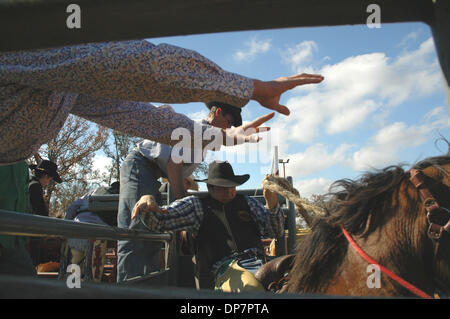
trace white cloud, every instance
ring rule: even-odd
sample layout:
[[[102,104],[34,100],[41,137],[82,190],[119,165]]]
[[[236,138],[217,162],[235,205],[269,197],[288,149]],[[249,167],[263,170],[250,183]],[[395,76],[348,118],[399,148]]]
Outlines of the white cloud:
[[[283,55],[286,62],[291,65],[291,66],[295,73],[302,72],[308,73],[313,70],[308,64],[312,61],[314,53],[318,50],[317,44],[313,41],[304,41],[294,46],[296,47],[287,48],[285,53]]]
[[[450,116],[448,111],[448,107],[437,107],[426,113],[424,117],[425,122],[431,129],[435,129],[437,130],[441,128],[445,128],[450,126]]]
[[[259,54],[265,53],[270,50],[271,46],[271,39],[259,40],[254,37],[245,43],[245,49],[238,50],[233,56],[236,61],[241,62],[247,62],[251,61]]]
[[[290,132],[286,137],[286,142],[292,141],[306,143],[314,143],[322,132],[332,135],[349,131],[367,122],[368,118],[379,119],[386,115],[387,108],[395,107],[408,100],[415,98],[429,95],[439,90],[442,85],[442,81],[438,63],[434,51],[433,39],[429,38],[421,44],[416,50],[405,52],[393,60],[384,53],[373,53],[350,57],[335,64],[329,64],[322,67],[318,72],[326,78],[320,85],[309,85],[297,90],[292,91],[293,96],[285,103],[291,111],[290,117],[278,117],[271,126]],[[304,51],[296,59],[291,58],[293,68],[311,58],[316,47],[312,44],[304,45]]]
[[[420,32],[418,31],[414,31],[409,33],[399,42],[400,43],[396,46],[403,47],[407,46],[410,43],[414,43],[418,38],[420,34]]]
[[[430,38],[423,42],[417,50],[410,52],[406,52],[399,56],[392,64],[388,64],[382,78],[383,82],[379,84],[381,98],[385,99],[389,105],[395,106],[413,97],[429,95],[442,87],[442,81],[440,72],[438,62],[434,54],[435,50],[433,40],[434,39]]]
[[[447,111],[446,113],[445,107],[436,107],[427,113],[424,117],[424,119],[428,120],[433,120],[433,118],[441,118],[441,117],[446,115]]]
[[[428,141],[428,135],[436,129],[450,127],[450,118],[448,114],[445,114],[445,108],[439,107],[432,110],[424,117],[425,121],[422,125],[414,125],[408,126],[402,122],[396,122],[385,127],[379,130],[373,137],[369,139],[365,146],[353,154],[351,161],[351,165],[354,169],[364,171],[374,168],[380,168],[400,162],[399,154],[402,150],[422,145]]]
[[[356,145],[342,144],[333,150],[329,146],[320,143],[314,144],[308,147],[302,152],[286,155],[285,157],[290,159],[290,163],[286,168],[286,175],[293,176],[294,180],[315,174],[321,172],[334,166],[349,167],[358,171],[366,171],[375,168],[381,168],[401,162],[400,154],[402,150],[419,146],[427,142],[431,133],[439,129],[450,127],[450,117],[445,107],[436,107],[424,116],[424,123],[410,126],[402,122],[395,122],[381,128],[358,150],[352,151]],[[284,145],[283,149],[287,149]]]
[[[352,107],[344,108],[338,111],[333,116],[328,123],[326,130],[331,135],[343,132],[348,130],[362,122],[379,106],[372,100],[365,100],[362,105]]]
[[[208,152],[206,159],[207,163],[214,160],[227,161],[231,163],[249,163],[261,165],[266,165],[271,162],[272,158],[273,145],[279,145],[279,135],[274,134],[273,130],[262,132],[255,134],[263,139],[256,143],[246,143],[235,146],[222,147],[219,152]],[[243,124],[247,124],[249,121],[243,121]]]
[[[325,144],[316,144],[307,148],[304,152],[293,154],[287,156],[290,160],[290,162],[286,169],[286,175],[293,176],[294,180],[297,178],[307,176],[324,170],[334,165],[347,164],[348,152],[352,146],[347,144],[343,144],[337,147],[334,151],[330,152]]]
[[[294,186],[300,193],[301,197],[306,198],[312,197],[310,196],[312,195],[322,195],[328,193],[329,188],[333,181],[330,180],[325,178],[314,178],[316,179],[302,180],[295,183],[294,182]]]
[[[393,145],[412,144],[413,146],[420,144],[420,142],[424,140],[423,138],[423,134],[426,130],[422,127],[407,127],[404,123],[400,122],[396,122],[382,129],[374,136],[373,141],[376,145],[386,145],[384,146]]]
[[[381,149],[376,146],[367,146],[354,153],[353,157],[353,161],[352,165],[353,169],[361,171],[366,171],[371,170],[375,168],[381,168],[390,164],[397,162],[397,154],[392,152],[386,148]]]
[[[209,112],[210,111],[206,109],[200,110],[202,111],[186,114],[188,115],[186,116],[195,121],[199,121],[199,122],[203,120],[208,116]]]

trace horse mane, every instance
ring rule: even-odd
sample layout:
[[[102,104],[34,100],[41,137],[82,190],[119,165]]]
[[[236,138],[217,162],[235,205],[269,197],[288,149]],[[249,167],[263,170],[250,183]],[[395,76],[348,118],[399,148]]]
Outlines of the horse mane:
[[[343,179],[334,182],[330,187],[329,198],[326,216],[316,218],[312,226],[312,231],[297,248],[297,256],[291,274],[291,278],[288,288],[288,292],[319,293],[324,292],[332,280],[338,273],[341,265],[347,253],[348,243],[341,231],[339,225],[342,224],[351,235],[366,237],[388,220],[395,212],[399,204],[399,200],[394,200],[401,190],[401,184],[409,178],[403,167],[407,164],[401,164],[394,166],[389,166],[383,169],[365,173],[357,180]],[[447,155],[428,158],[414,165],[413,168],[424,169],[430,166],[440,167],[442,165],[450,163],[450,157]],[[415,212],[411,205],[418,205],[406,196],[408,211]]]

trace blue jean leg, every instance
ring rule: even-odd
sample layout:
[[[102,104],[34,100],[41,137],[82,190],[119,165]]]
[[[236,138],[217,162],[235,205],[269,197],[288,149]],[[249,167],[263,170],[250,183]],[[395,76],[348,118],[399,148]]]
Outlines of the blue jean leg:
[[[146,195],[153,195],[158,202],[160,202],[161,196],[159,192],[159,188],[161,184],[157,181],[157,176],[146,160],[140,155],[132,151],[122,163],[120,171],[120,189],[118,213],[118,227],[124,228],[128,228],[132,225],[137,229],[147,229],[141,223],[140,219],[131,220],[131,212],[134,206],[141,196]],[[119,282],[139,276],[145,275],[160,269],[160,253],[163,244],[158,242],[142,241],[118,241],[118,267],[117,282]]]
[[[254,274],[255,274],[264,263],[262,260],[256,257],[255,257],[239,261],[238,264],[239,265]]]

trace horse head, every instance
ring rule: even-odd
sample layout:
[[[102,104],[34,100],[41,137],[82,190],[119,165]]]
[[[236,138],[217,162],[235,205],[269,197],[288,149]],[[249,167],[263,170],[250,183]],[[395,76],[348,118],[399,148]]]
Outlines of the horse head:
[[[420,171],[425,182],[418,188],[412,181],[410,171],[405,171],[401,166],[391,166],[379,171],[364,174],[359,180],[344,179],[334,183],[327,216],[315,219],[310,236],[299,245],[289,281],[284,291],[292,292],[364,296],[415,296],[407,286],[401,283],[405,281],[425,295],[432,295],[438,290],[450,296],[450,234],[445,233],[439,241],[430,237],[430,223],[449,228],[450,213],[445,209],[450,208],[450,156],[443,156],[425,159],[412,168]],[[424,202],[421,187],[427,188],[441,208],[432,218],[430,222],[429,203]],[[379,284],[371,285],[370,278],[381,269]],[[374,273],[369,272],[370,266],[377,266]]]
[[[446,158],[434,158],[431,162],[427,161],[420,162],[410,170],[410,180],[416,190],[421,201],[418,210],[422,220],[426,215],[426,232],[428,239],[432,244],[432,255],[431,259],[432,267],[432,277],[437,290],[450,297],[450,161]]]

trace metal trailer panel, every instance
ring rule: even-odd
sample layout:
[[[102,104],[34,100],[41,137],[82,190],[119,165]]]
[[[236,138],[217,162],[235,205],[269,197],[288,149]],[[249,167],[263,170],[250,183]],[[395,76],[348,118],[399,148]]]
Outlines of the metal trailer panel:
[[[66,23],[72,11],[67,12],[72,0],[0,0],[0,51],[26,50],[85,43],[207,33],[299,27],[332,26],[365,24],[368,17],[367,8],[374,0],[244,0],[173,0],[169,1],[163,0],[79,0],[81,28],[69,28]],[[437,52],[444,77],[444,84],[450,109],[450,1],[446,0],[376,0],[382,11],[381,23],[414,22],[423,22],[429,24],[432,30]]]

